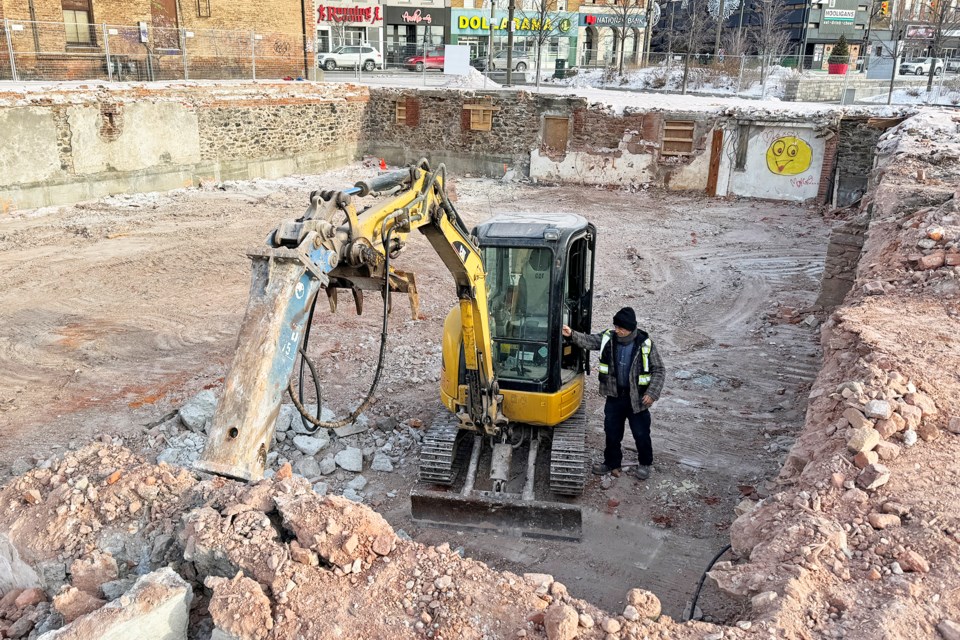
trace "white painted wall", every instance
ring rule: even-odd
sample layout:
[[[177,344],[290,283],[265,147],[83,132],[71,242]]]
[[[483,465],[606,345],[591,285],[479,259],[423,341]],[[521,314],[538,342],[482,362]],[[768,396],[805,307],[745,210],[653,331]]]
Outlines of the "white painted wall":
[[[41,182],[59,173],[61,168],[59,159],[56,127],[50,108],[23,107],[21,108],[0,109],[0,131],[5,132],[0,137],[0,185],[15,185],[25,183]]]
[[[772,123],[768,124],[753,124],[750,129],[745,170],[736,170],[735,165],[736,135],[730,136],[731,142],[725,155],[732,155],[734,159],[729,161],[729,186],[722,192],[741,196],[790,201],[806,201],[817,196],[825,146],[825,140],[817,137],[813,128],[806,126],[793,126]],[[802,173],[793,174],[779,173],[768,168],[767,153],[776,140],[783,137],[796,137],[806,142],[810,149],[810,164]],[[789,161],[785,155],[782,160]],[[721,171],[721,183],[724,175]]]
[[[123,103],[121,133],[115,140],[106,140],[100,135],[101,117],[99,109],[94,106],[73,106],[68,109],[75,172],[79,174],[109,171],[132,171],[168,164],[192,164],[200,161],[198,118],[195,111],[176,103],[143,103]]]
[[[534,179],[581,184],[613,185],[650,184],[653,176],[653,156],[649,154],[632,154],[622,149],[620,157],[582,152],[568,152],[560,162],[540,154],[539,148],[531,151],[530,177]]]

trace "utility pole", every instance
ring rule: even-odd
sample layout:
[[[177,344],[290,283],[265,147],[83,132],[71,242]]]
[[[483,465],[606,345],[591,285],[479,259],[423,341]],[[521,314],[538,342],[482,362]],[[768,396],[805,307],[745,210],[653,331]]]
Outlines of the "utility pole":
[[[509,0],[508,15],[507,68],[506,81],[505,86],[511,86],[512,81],[513,61],[514,27],[514,19],[516,4],[516,0]]]
[[[806,50],[808,34],[808,29],[811,6],[815,0],[805,0],[805,4],[803,14],[803,22],[801,26],[802,34],[802,42],[799,59],[800,58],[799,70],[801,74],[804,69],[804,59],[806,54]],[[812,67],[812,60],[811,62],[811,69]]]
[[[655,3],[654,0],[644,0],[647,2],[646,11],[646,30],[645,43],[643,55],[643,62],[642,66],[646,67],[649,63],[649,57],[652,39],[652,9]]]

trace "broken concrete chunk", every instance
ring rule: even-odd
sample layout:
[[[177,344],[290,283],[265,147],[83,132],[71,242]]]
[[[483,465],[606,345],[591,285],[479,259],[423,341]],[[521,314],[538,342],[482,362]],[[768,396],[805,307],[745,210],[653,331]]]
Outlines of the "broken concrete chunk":
[[[883,513],[870,513],[868,516],[868,520],[871,526],[875,529],[881,530],[901,525],[901,518],[895,514]]]
[[[14,588],[25,589],[40,586],[40,577],[35,570],[21,560],[20,553],[5,534],[0,534],[0,593],[6,593]]]
[[[309,480],[311,480],[322,475],[320,466],[314,457],[307,456],[294,463],[293,472]]]
[[[328,455],[321,460],[319,464],[320,472],[323,475],[329,475],[335,472],[337,468],[337,465],[333,456],[332,455]]]
[[[901,451],[901,447],[892,442],[882,441],[874,448],[879,460],[885,461],[894,459],[900,455]]]
[[[866,403],[863,410],[866,417],[874,419],[889,419],[893,412],[891,404],[887,401],[874,399]]]
[[[248,640],[263,640],[269,637],[273,624],[270,599],[265,595],[260,584],[239,572],[233,579],[218,577],[209,577],[203,583],[213,591],[209,605],[209,611],[216,629],[232,637]]]
[[[850,407],[843,412],[843,417],[847,419],[849,423],[854,429],[871,428],[873,427],[873,422],[869,420],[858,410],[852,407]]]
[[[81,559],[79,558],[70,565],[71,582],[74,587],[96,596],[101,595],[101,584],[118,579],[118,565],[112,555],[97,551]]]
[[[371,466],[371,470],[379,472],[392,472],[394,469],[392,461],[389,456],[381,452],[377,452],[374,456]]]
[[[880,441],[880,435],[876,430],[869,426],[861,428],[855,428],[847,442],[847,447],[851,452],[856,453],[871,451]]]
[[[885,465],[879,464],[872,464],[864,468],[857,478],[857,483],[863,490],[872,490],[884,485],[889,481],[890,475],[889,469]]]
[[[355,447],[349,447],[337,453],[334,460],[338,466],[348,471],[355,472],[361,472],[363,467],[363,455],[361,450]]]
[[[298,435],[293,438],[293,444],[298,450],[307,456],[313,456],[328,445],[331,440],[325,431],[319,431],[316,436]]]
[[[70,587],[53,598],[54,607],[63,617],[66,622],[69,623],[81,617],[98,609],[104,605],[105,601],[87,592],[74,587]]]
[[[217,404],[217,400],[216,396],[212,390],[204,390],[199,393],[187,401],[179,410],[179,417],[182,424],[190,430],[196,432],[204,432],[208,423],[212,418],[215,412]]]
[[[862,469],[879,461],[879,456],[877,452],[873,451],[861,451],[856,454],[853,460],[854,464],[858,469]]]
[[[653,620],[655,620],[660,616],[662,608],[658,597],[653,592],[637,588],[628,591],[626,595],[626,603],[634,607],[641,617]]]
[[[904,401],[908,404],[918,408],[921,410],[924,417],[937,415],[938,411],[936,405],[932,399],[922,392],[917,391],[915,392],[909,393],[904,396]]]
[[[142,640],[177,640],[186,638],[190,606],[193,596],[191,586],[171,569],[166,567],[139,578],[125,596],[77,618],[65,627],[42,634],[38,640],[128,640],[132,637]],[[78,593],[84,593],[74,589]]]

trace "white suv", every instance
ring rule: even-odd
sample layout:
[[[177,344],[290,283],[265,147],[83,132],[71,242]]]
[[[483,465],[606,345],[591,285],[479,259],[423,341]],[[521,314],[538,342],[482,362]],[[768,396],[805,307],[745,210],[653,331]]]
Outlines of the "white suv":
[[[380,52],[368,45],[350,45],[339,47],[332,52],[318,54],[317,62],[318,66],[328,71],[332,71],[340,67],[355,68],[359,65],[365,71],[372,71],[383,66],[383,58]]]
[[[934,67],[934,75],[939,75],[943,72],[944,66],[943,60],[939,58],[928,58],[930,57],[916,60],[903,62],[900,66],[899,73],[903,75],[925,75],[929,74],[932,63]]]

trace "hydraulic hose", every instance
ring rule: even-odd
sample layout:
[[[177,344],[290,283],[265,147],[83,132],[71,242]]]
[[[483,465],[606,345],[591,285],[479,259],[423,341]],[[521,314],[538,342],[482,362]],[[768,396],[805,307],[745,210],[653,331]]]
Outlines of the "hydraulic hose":
[[[684,618],[684,622],[693,618],[701,590],[708,573],[721,556],[731,549],[731,545],[727,544],[714,556],[701,576],[699,580],[690,605],[689,615]]]
[[[363,401],[349,416],[341,420],[326,422],[320,420],[320,398],[318,392],[317,417],[311,416],[295,393],[292,378],[288,386],[288,393],[293,403],[301,415],[301,420],[305,420],[315,426],[311,433],[320,428],[334,429],[353,423],[356,419],[370,404],[380,380],[384,364],[390,304],[390,243],[393,231],[392,227],[387,231],[383,242],[385,258],[384,295],[383,315],[380,346],[377,366],[372,384]],[[307,339],[309,334],[305,331],[304,347],[300,349],[302,361],[307,363],[315,382],[315,386],[319,387],[316,367],[306,354]]]

